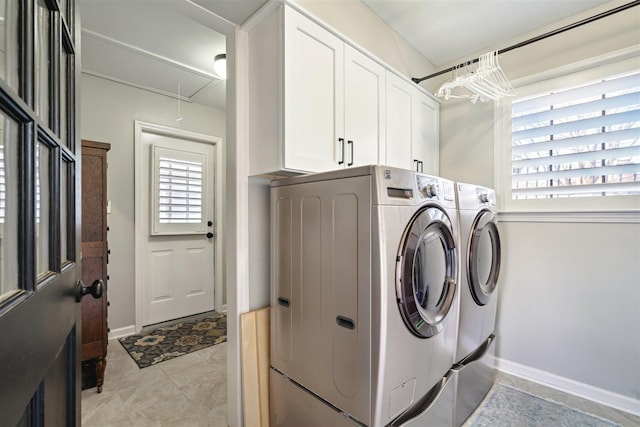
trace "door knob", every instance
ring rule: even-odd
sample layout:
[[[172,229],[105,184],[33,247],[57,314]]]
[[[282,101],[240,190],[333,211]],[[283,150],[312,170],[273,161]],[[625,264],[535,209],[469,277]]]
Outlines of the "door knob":
[[[101,298],[104,288],[104,283],[102,279],[97,279],[89,286],[85,285],[82,280],[79,280],[76,285],[76,290],[75,294],[77,302],[80,302],[85,295],[90,294],[97,299]]]
[[[213,238],[215,236],[214,233],[210,232],[209,231],[206,235],[207,238]]]

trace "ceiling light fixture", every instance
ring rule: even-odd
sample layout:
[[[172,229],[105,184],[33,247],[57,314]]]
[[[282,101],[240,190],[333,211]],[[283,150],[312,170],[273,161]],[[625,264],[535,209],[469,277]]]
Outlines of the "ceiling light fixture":
[[[219,54],[215,56],[214,61],[214,70],[217,75],[223,80],[226,80],[227,76],[227,69],[226,54],[222,53],[224,54]]]

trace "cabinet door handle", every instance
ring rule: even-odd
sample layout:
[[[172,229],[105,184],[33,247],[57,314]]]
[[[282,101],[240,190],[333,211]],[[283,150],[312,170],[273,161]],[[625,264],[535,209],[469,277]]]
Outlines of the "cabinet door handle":
[[[419,161],[420,171],[421,173],[425,172],[423,170],[423,161]]]
[[[338,138],[338,139],[340,146],[341,153],[342,155],[341,160],[338,161],[339,166],[340,165],[344,164],[345,155],[344,138]]]
[[[419,171],[418,167],[419,169],[419,160],[415,159],[414,158],[413,162],[415,165],[415,169],[417,173]]]
[[[347,164],[347,166],[352,166],[354,163],[354,142],[349,140],[348,143],[350,146],[350,153],[351,159],[350,163]]]

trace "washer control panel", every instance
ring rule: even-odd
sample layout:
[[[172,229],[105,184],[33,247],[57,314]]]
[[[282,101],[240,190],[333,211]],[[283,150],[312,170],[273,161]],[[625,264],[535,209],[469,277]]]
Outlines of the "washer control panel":
[[[416,175],[418,191],[422,199],[434,199],[432,198],[447,200],[455,200],[455,190],[453,182],[443,179],[439,179],[435,177],[420,175]]]
[[[440,191],[439,186],[438,180],[434,178],[420,175],[416,175],[418,192],[422,198],[437,198]]]

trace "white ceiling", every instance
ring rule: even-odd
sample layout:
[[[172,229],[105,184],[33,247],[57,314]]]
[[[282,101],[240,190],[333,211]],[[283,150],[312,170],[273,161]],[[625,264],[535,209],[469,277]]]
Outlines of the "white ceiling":
[[[174,97],[180,96],[182,100],[225,109],[226,99],[226,82],[220,79],[213,70],[213,60],[216,55],[226,51],[225,37],[212,29],[181,14],[176,4],[185,0],[158,1],[154,0],[80,0],[82,35],[82,50],[81,55],[83,72],[143,88]],[[242,14],[249,13],[242,8],[238,8],[233,16],[242,19]],[[198,2],[213,7],[217,3],[230,3],[203,0]],[[254,0],[236,2],[256,7]]]
[[[377,15],[402,36],[436,66],[442,65],[494,46],[499,45],[501,41],[512,39],[563,19],[611,1],[612,0],[361,0]]]
[[[225,36],[185,15],[178,5],[203,8],[235,24],[242,24],[268,0],[79,0],[82,30],[82,68],[84,72],[173,96],[179,93],[184,100],[225,109],[225,82],[219,79],[213,70],[213,59],[217,54],[225,52]],[[361,0],[435,65],[439,66],[533,31],[544,26],[610,1],[606,0]]]

